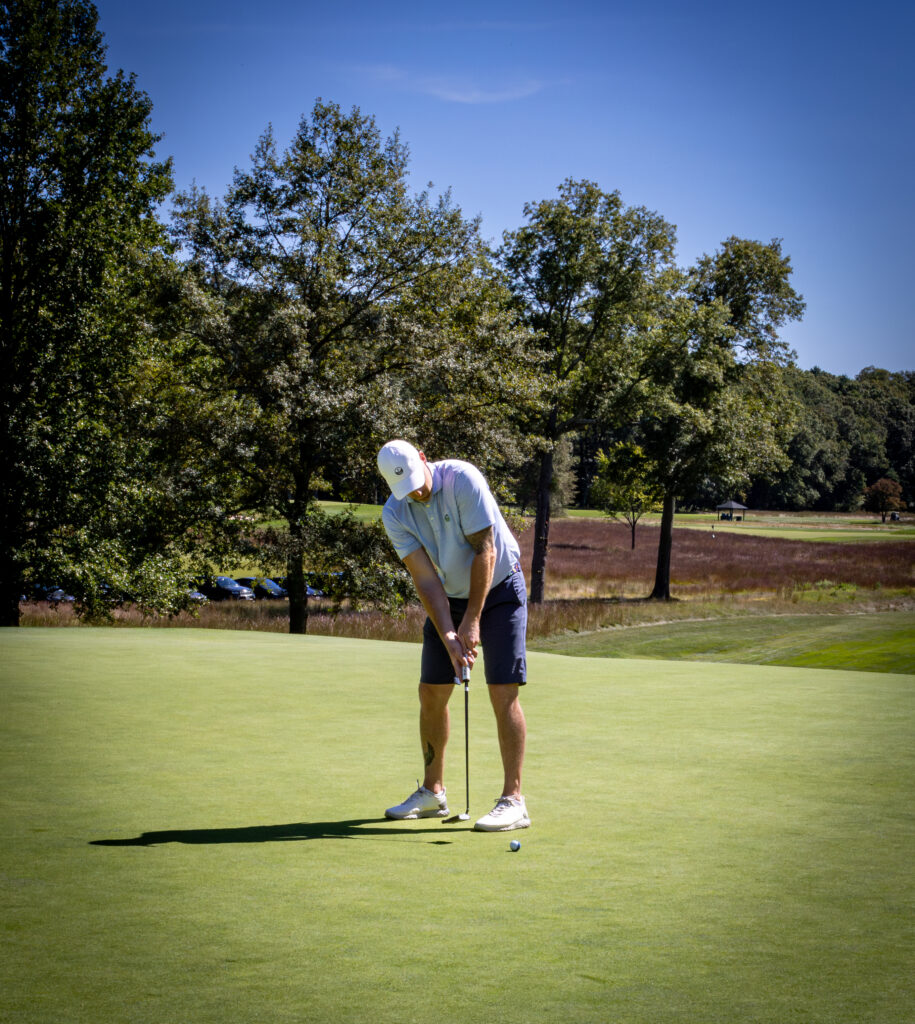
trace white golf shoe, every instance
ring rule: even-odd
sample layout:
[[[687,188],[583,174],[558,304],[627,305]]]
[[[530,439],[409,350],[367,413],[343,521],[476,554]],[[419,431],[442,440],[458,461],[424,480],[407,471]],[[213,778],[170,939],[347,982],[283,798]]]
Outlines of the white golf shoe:
[[[493,810],[478,820],[474,826],[475,830],[491,832],[498,832],[507,831],[529,827],[531,823],[527,811],[524,797],[516,798],[502,795],[498,800]]]
[[[385,817],[389,819],[404,820],[432,817],[447,817],[450,813],[446,800],[445,790],[435,793],[418,784],[416,791],[400,804],[386,809]]]

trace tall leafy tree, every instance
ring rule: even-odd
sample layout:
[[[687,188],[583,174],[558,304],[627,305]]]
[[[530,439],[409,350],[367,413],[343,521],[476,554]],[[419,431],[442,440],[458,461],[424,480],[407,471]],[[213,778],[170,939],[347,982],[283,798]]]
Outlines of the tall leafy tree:
[[[194,190],[177,198],[175,230],[186,257],[187,330],[209,348],[249,425],[236,436],[237,465],[243,481],[236,502],[285,521],[288,527],[287,582],[290,595],[290,631],[306,631],[307,601],[304,578],[315,498],[331,481],[352,491],[375,474],[375,452],[389,436],[406,435],[430,448],[447,441],[463,454],[488,446],[493,460],[511,447],[509,433],[491,425],[505,420],[504,407],[512,390],[513,335],[504,317],[502,293],[487,269],[476,223],[466,220],[447,194],[435,199],[407,188],[408,151],[396,135],[383,139],[372,117],[319,100],[300,123],[289,148],[281,153],[270,129],[259,140],[250,170],[239,170],[222,203]]]
[[[515,300],[520,322],[528,333],[531,346],[540,354],[547,383],[545,400],[526,421],[527,430],[541,439],[537,484],[535,532],[531,574],[531,599],[534,604],[543,601],[549,539],[551,487],[558,440],[588,424],[630,378],[637,354],[641,318],[655,301],[654,292],[673,258],[674,227],[646,208],[625,207],[618,192],[604,193],[594,182],[568,180],[560,186],[558,198],[524,205],[525,226],[505,234],[499,257]]]
[[[678,496],[697,490],[709,476],[728,488],[747,487],[754,473],[765,473],[784,463],[784,447],[790,433],[791,404],[781,401],[782,367],[791,355],[777,332],[786,321],[801,317],[805,304],[789,284],[791,266],[777,239],[767,244],[730,237],[714,256],[703,256],[688,274],[671,276],[669,296],[652,331],[641,376],[650,383],[644,394],[643,414],[635,429],[635,437],[657,469],[664,496],[655,581],[651,597],[669,600],[674,513]]]
[[[31,578],[55,576],[97,597],[104,572],[137,577],[137,557],[111,527],[128,507],[136,508],[123,470],[130,447],[119,430],[142,321],[144,264],[163,239],[154,211],[170,189],[170,166],[154,158],[149,99],[122,71],[109,76],[95,7],[86,0],[6,0],[0,4],[0,352],[0,624],[18,624],[18,599]]]

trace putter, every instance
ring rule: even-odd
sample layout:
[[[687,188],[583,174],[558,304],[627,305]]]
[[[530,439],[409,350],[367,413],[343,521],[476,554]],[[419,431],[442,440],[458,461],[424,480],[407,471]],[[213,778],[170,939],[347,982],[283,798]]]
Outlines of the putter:
[[[470,667],[465,665],[460,672],[464,686],[464,708],[465,730],[465,775],[466,797],[466,812],[444,819],[444,823],[452,823],[469,820],[470,816],[469,811],[470,798],[469,793],[469,693]]]

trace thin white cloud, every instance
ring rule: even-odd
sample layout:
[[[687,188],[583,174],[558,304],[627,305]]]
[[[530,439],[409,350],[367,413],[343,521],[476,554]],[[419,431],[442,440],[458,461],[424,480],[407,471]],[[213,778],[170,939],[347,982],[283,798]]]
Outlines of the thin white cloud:
[[[419,90],[448,102],[467,104],[493,104],[511,102],[529,97],[541,91],[545,87],[543,82],[531,79],[509,84],[494,88],[485,88],[469,82],[436,78],[418,80],[417,85]]]
[[[416,75],[394,65],[380,64],[359,67],[355,70],[368,76],[380,85],[393,85],[408,91],[432,96],[446,102],[466,104],[496,104],[517,101],[537,94],[545,88],[546,83],[537,79],[524,79],[481,83],[468,77],[454,76],[424,76]]]

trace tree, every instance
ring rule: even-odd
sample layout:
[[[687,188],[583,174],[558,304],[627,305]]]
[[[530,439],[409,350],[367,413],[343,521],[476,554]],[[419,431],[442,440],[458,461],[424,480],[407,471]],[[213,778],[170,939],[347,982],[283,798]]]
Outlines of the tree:
[[[596,507],[602,510],[612,518],[627,522],[631,531],[631,550],[636,548],[636,529],[638,521],[647,513],[660,511],[662,507],[663,492],[658,483],[656,467],[651,465],[643,449],[638,445],[621,442],[612,448],[609,454],[601,450],[597,454],[597,472],[592,489],[592,500]]]
[[[642,445],[657,470],[664,496],[655,581],[651,598],[670,600],[670,569],[676,497],[696,489],[711,476],[728,488],[748,485],[753,473],[765,473],[784,463],[784,449],[790,429],[790,405],[781,401],[782,369],[790,354],[777,335],[785,320],[800,318],[805,304],[787,283],[792,268],[777,239],[767,245],[731,237],[713,257],[703,256],[688,274],[672,276],[665,306],[661,308],[651,331],[641,378],[649,383],[641,395],[642,416],[633,429],[633,440]]]
[[[514,297],[520,325],[528,332],[531,346],[539,354],[547,381],[547,397],[525,420],[526,430],[540,439],[535,531],[531,578],[531,602],[543,601],[549,537],[551,492],[556,446],[562,437],[588,424],[630,378],[640,315],[649,304],[652,292],[673,256],[674,228],[658,215],[643,208],[625,208],[618,192],[603,193],[594,182],[567,180],[559,187],[559,198],[525,206],[526,225],[505,235],[498,257]]]
[[[108,78],[95,7],[86,0],[8,0],[0,4],[0,172],[3,194],[0,221],[0,624],[19,624],[19,596],[39,575],[75,586],[91,606],[99,597],[106,574],[148,584],[150,601],[179,589],[174,564],[132,549],[112,528],[114,523],[135,518],[139,505],[125,467],[132,450],[120,427],[138,344],[143,344],[144,279],[151,254],[164,240],[154,212],[171,187],[170,166],[154,159],[150,101],[122,71]]]
[[[789,466],[767,481],[755,480],[749,496],[755,507],[802,508],[844,511],[858,509],[867,481],[890,476],[900,482],[904,501],[912,490],[915,479],[915,394],[912,373],[894,373],[868,366],[854,378],[829,374],[817,367],[806,372],[790,366],[785,371],[786,383],[797,410],[796,426],[788,446]]]
[[[902,498],[902,487],[897,481],[886,478],[881,478],[865,489],[863,502],[864,508],[868,511],[881,513],[883,523],[886,523],[887,512],[904,510],[906,506]]]
[[[177,197],[175,231],[186,258],[187,333],[201,339],[218,364],[222,384],[233,393],[248,422],[235,440],[241,483],[234,503],[286,522],[288,529],[287,583],[290,596],[290,632],[305,632],[308,617],[304,573],[316,497],[332,477],[339,488],[357,489],[359,480],[374,479],[376,449],[392,436],[408,436],[430,450],[447,439],[464,452],[488,448],[492,460],[508,454],[514,439],[502,429],[513,386],[515,336],[506,323],[502,293],[487,267],[476,223],[465,220],[446,194],[433,201],[427,191],[413,196],[406,187],[408,152],[396,134],[383,141],[372,117],[319,100],[301,122],[288,150],[281,154],[269,128],[259,140],[250,170],[237,172],[222,204],[195,190]]]
[[[566,509],[572,505],[576,496],[576,463],[572,440],[568,435],[559,439],[553,449],[553,472],[550,487],[550,512],[551,518],[564,515]],[[528,508],[536,509],[541,460],[540,453],[536,451],[523,464],[516,476],[513,491],[514,503],[518,508],[521,515],[526,515]]]

